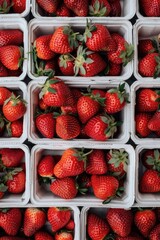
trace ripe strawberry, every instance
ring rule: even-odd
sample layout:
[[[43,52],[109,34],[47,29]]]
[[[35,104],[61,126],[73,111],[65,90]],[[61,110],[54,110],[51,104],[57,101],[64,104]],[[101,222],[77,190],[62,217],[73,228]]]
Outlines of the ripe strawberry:
[[[55,74],[56,74],[57,63],[55,57],[54,59],[43,61],[42,59],[39,63],[39,64],[36,69],[36,77],[37,75],[40,76],[47,76],[49,77],[54,75]],[[37,65],[36,61],[35,64],[36,65]],[[36,56],[35,57],[36,59]]]
[[[148,54],[144,57],[141,59],[140,60],[138,64],[138,68],[139,74],[143,76],[144,77],[152,77],[157,78],[159,75],[160,74],[158,64],[159,66],[159,54],[157,53],[150,53]]]
[[[41,134],[46,138],[50,138],[50,139],[54,137],[55,131],[55,120],[53,114],[54,113],[43,113],[36,117],[35,123],[36,127]]]
[[[137,227],[142,235],[145,237],[148,237],[151,230],[152,230],[156,223],[156,215],[154,211],[149,209],[141,209],[135,213],[134,218],[134,222]]]
[[[24,224],[23,229],[24,227],[24,232],[25,236],[29,237],[36,233],[37,231],[38,230],[44,226],[46,222],[47,219],[46,214],[43,210],[36,208],[27,208],[24,213]]]
[[[71,28],[70,26],[61,26],[63,27],[58,27],[53,34],[51,39],[50,42],[50,49],[54,52],[60,54],[66,54],[71,52],[78,46],[77,37],[78,33],[74,32]]]
[[[98,174],[103,174],[107,173],[107,165],[105,159],[104,151],[99,149],[94,149],[88,156],[86,169],[86,173],[89,174],[96,174],[100,175]]]
[[[16,97],[13,93],[10,98],[9,98],[4,102],[2,110],[4,115],[6,119],[12,122],[17,120],[23,117],[26,111],[26,102],[19,96]]]
[[[111,36],[112,38],[115,42],[117,46],[116,50],[111,51],[107,53],[108,59],[109,61],[114,63],[117,64],[123,64],[123,66],[125,66],[133,59],[134,49],[133,45],[128,43],[122,36],[117,33],[112,33]]]
[[[157,170],[155,169],[159,170],[160,168],[160,153],[158,149],[152,150],[153,149],[149,150],[146,150],[143,154],[141,158],[142,164],[148,169],[152,169]]]
[[[11,1],[9,0],[0,0],[0,14],[4,14],[3,13],[5,14],[9,12],[11,7]]]
[[[107,67],[105,71],[105,75],[108,76],[120,76],[122,71],[122,65],[120,64],[116,64],[112,62],[109,62]]]
[[[122,237],[127,237],[131,232],[132,225],[133,221],[133,217],[132,212],[131,210],[119,209],[114,209],[110,208],[107,213],[106,216],[106,218],[112,230],[117,234]]]
[[[74,106],[69,105],[71,106],[62,106],[61,108],[62,114],[66,115],[70,114],[73,115],[77,114],[77,104],[72,105]]]
[[[122,110],[128,101],[129,94],[126,92],[125,87],[125,83],[121,84],[116,88],[111,89],[106,92],[105,99],[105,111],[109,114],[113,114],[118,112]]]
[[[148,88],[143,88],[145,89],[141,89],[137,96],[137,101],[136,99],[137,104],[136,109],[140,112],[149,112],[156,111],[158,109],[159,103],[158,101],[159,97],[158,93],[157,92],[153,90]]]
[[[147,137],[151,132],[151,131],[148,127],[148,123],[152,116],[148,113],[138,113],[137,115],[136,113],[135,120],[136,125],[135,127],[136,133],[141,137]]]
[[[120,0],[115,0],[112,2],[110,2],[111,11],[110,12],[110,16],[113,17],[120,17],[121,15],[122,10],[121,7]]]
[[[149,121],[147,127],[148,125],[148,129],[150,129],[152,131],[159,131],[160,129],[160,111],[156,111],[158,112],[155,112],[151,119]]]
[[[157,224],[151,231],[149,235],[149,239],[152,240],[159,240],[160,236],[160,224]]]
[[[62,2],[59,7],[58,7],[56,12],[56,16],[63,17],[71,17],[71,12],[69,8],[65,5],[66,4]]]
[[[53,170],[55,165],[55,161],[53,156],[49,155],[44,155],[46,156],[43,156],[38,164],[37,169],[38,174],[42,177],[52,177],[53,175]]]
[[[1,29],[0,32],[0,48],[1,46],[12,45],[17,45],[19,46],[23,44],[23,32],[21,30],[17,29]]]
[[[95,140],[102,141],[104,141],[108,139],[114,135],[117,130],[117,122],[115,122],[115,120],[113,116],[105,115],[97,115],[89,120],[85,126],[84,130],[87,135],[88,136]]]
[[[23,48],[18,46],[13,45],[10,45],[6,46],[2,46],[0,49],[0,60],[5,67],[11,70],[16,70],[21,67],[23,60],[22,61],[23,53]]]
[[[159,172],[155,170],[151,170],[149,169],[145,171],[142,176],[140,180],[139,187],[140,192],[143,193],[152,193],[159,192],[160,190],[160,179]]]
[[[109,234],[110,230],[109,224],[102,218],[95,214],[91,213],[89,213],[87,217],[87,232],[90,238],[94,240],[98,240],[105,239],[105,237]]]
[[[21,136],[23,132],[23,121],[20,119],[17,120],[9,123],[8,123],[6,127],[7,127],[8,136],[10,137],[14,137],[18,138],[21,137]]]
[[[74,238],[71,232],[67,232],[65,229],[65,231],[59,232],[58,231],[55,235],[55,240],[73,240]]]
[[[6,184],[8,188],[8,192],[16,194],[21,193],[23,193],[25,190],[26,175],[25,175],[24,171],[21,171],[17,173],[16,170],[16,169],[12,171],[10,176],[10,172],[8,175],[8,179],[6,183]]]
[[[9,75],[6,67],[4,66],[3,65],[0,61],[0,77],[5,77]]]
[[[143,40],[139,40],[138,47],[138,53],[140,57],[144,57],[146,55],[150,53],[157,52],[157,42],[156,40],[146,39],[141,39]]]
[[[38,101],[38,105],[41,110],[47,110],[48,106],[44,103],[43,99],[41,99]]]
[[[52,236],[48,233],[44,231],[37,231],[34,235],[34,239],[37,240],[53,240],[53,236]]]
[[[86,17],[88,13],[88,11],[89,1],[87,0],[64,0],[65,5],[77,15],[77,16],[82,17]]]
[[[93,89],[92,88],[91,93],[97,97],[105,98],[105,90],[99,89]]]
[[[159,0],[140,0],[139,3],[140,4],[140,8],[143,12],[146,15],[144,16],[153,17],[159,17],[160,15],[160,4]]]
[[[3,105],[5,101],[9,98],[10,98],[12,93],[11,92],[8,88],[4,87],[0,87],[0,105]]]
[[[14,12],[17,13],[21,13],[25,11],[26,7],[26,0],[12,0],[13,7],[12,7]]]
[[[48,220],[51,225],[53,233],[54,232],[55,232],[63,228],[69,221],[71,217],[71,210],[68,208],[62,208],[54,207],[50,207],[48,210],[47,214]]]
[[[34,46],[35,53],[37,56],[39,58],[43,60],[48,60],[52,59],[55,55],[55,53],[54,52],[50,50],[49,46],[51,38],[52,38],[52,34],[48,34],[50,35],[43,35],[37,38],[36,39],[34,42],[33,46]]]
[[[115,197],[118,190],[119,184],[118,180],[115,177],[107,175],[92,175],[91,177],[91,181],[94,194],[97,198],[104,200],[103,204],[104,203],[108,203],[109,202]]]
[[[71,55],[67,54],[62,54],[64,55],[60,55],[58,61],[58,63],[60,70],[63,74],[63,75],[68,76],[73,76],[74,74],[74,59]]]
[[[65,140],[67,140],[75,138],[80,134],[80,125],[76,117],[69,115],[61,115],[56,118],[56,133],[58,136],[59,137]]]
[[[7,209],[2,209],[0,212],[0,226],[6,233],[7,234],[11,236],[16,236],[17,232],[18,233],[21,223],[22,217],[21,210],[17,208],[10,208],[9,210]]]
[[[72,231],[75,229],[75,223],[73,219],[70,219],[69,221],[65,226],[66,229]]]
[[[100,17],[104,16],[108,16],[110,14],[111,8],[109,2],[106,0],[92,0],[91,3],[91,5],[89,7],[89,15],[94,16]]]
[[[9,148],[3,148],[1,149],[0,150],[0,158],[4,166],[8,168],[13,167],[11,168],[15,167],[19,166],[19,165],[21,162],[24,156],[24,151],[22,149],[14,148],[15,149]]]
[[[59,2],[58,0],[36,0],[37,4],[44,10],[48,13],[52,13],[51,14],[56,12]]]

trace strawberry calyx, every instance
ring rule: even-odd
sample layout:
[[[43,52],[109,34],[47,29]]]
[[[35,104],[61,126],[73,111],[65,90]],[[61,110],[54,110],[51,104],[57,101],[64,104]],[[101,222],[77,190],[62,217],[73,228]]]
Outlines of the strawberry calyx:
[[[5,193],[8,189],[8,188],[4,183],[0,183],[0,192]]]
[[[38,181],[40,185],[45,184],[51,184],[52,180],[55,179],[53,176],[43,177],[42,176],[38,176]]]
[[[76,181],[76,188],[80,194],[84,195],[88,192],[88,188],[84,187],[82,186],[84,185],[78,184]]]
[[[39,66],[37,65],[38,66],[37,70],[37,74],[36,72],[35,76],[48,76],[50,78],[54,76],[55,72],[55,70],[51,69],[45,69],[45,61],[40,61]]]
[[[43,86],[41,92],[40,90],[39,97],[40,99],[43,98],[44,94],[46,94],[46,92],[49,92],[55,94],[57,92],[55,88],[52,87],[52,84],[55,84],[59,82],[59,79],[52,77],[54,78],[47,78],[46,81]]]
[[[125,66],[133,59],[134,55],[134,45],[130,44],[126,42],[124,43],[125,47],[125,50],[122,50],[119,56],[121,59],[122,57],[123,66]]]
[[[67,66],[67,62],[74,61],[74,57],[70,54],[62,54],[59,58],[60,61],[59,64],[60,67],[64,67],[66,70]]]
[[[101,119],[106,125],[107,123],[107,128],[105,129],[104,134],[105,134],[107,138],[115,136],[114,135],[116,131],[117,133],[117,127],[120,123],[121,122],[116,122],[114,117],[110,115],[106,114],[102,116],[101,115]]]
[[[128,157],[129,157],[127,152],[123,149],[111,149],[109,152],[109,153],[111,157],[109,161],[108,160],[108,164],[113,164],[115,168],[118,168],[119,167],[122,162],[123,164],[123,169],[126,173],[127,172],[127,168],[129,161]]]
[[[94,16],[100,17],[108,15],[107,12],[108,14],[108,10],[106,6],[102,3],[99,2],[101,1],[96,0],[93,6],[91,4],[89,7],[89,15]]]
[[[155,57],[155,58],[157,65],[155,69],[155,72],[153,78],[155,78],[159,77],[160,73],[160,55],[156,56]]]
[[[107,204],[110,203],[111,200],[117,196],[117,197],[121,197],[124,191],[124,188],[123,187],[119,187],[116,192],[113,196],[111,196],[102,202],[103,204]]]
[[[24,55],[24,51],[23,47],[19,47],[20,52],[20,56],[21,56],[18,62],[18,66],[21,70],[22,69],[22,65],[25,58],[23,57]]]
[[[11,95],[12,96],[8,98],[4,103],[5,106],[7,104],[11,101],[12,106],[16,106],[17,105],[21,102],[23,102],[26,106],[27,102],[23,99],[22,99],[20,95],[16,96],[15,96],[13,92]]]
[[[101,97],[99,93],[93,94],[92,92],[92,88],[91,90],[90,85],[87,89],[88,93],[82,93],[83,96],[88,96],[92,99],[98,102],[101,106],[105,106],[105,102],[106,98],[105,97]]]
[[[87,161],[87,156],[91,153],[92,153],[93,150],[91,150],[85,153],[84,150],[84,148],[83,148],[79,150],[75,149],[74,154],[73,152],[73,156],[75,156],[76,157],[78,161],[83,161],[84,163],[84,169],[86,169]]]
[[[102,239],[104,240],[115,240],[116,239],[113,233],[111,233],[109,234]]]
[[[93,25],[91,21],[92,20],[88,21],[88,18],[87,21],[85,31],[83,35],[80,36],[82,37],[78,40],[86,42],[87,40],[87,38],[91,38],[92,36],[92,32],[96,31],[97,29],[97,28],[94,24]]]
[[[17,175],[19,172],[23,171],[23,169],[19,167],[15,168],[8,168],[5,176],[4,177],[4,181],[7,182],[9,180],[13,180],[13,176]]]
[[[124,102],[130,103],[129,102],[128,98],[129,100],[129,93],[126,92],[125,87],[125,83],[121,84],[118,84],[120,85],[116,88],[111,89],[106,92],[112,93],[116,93],[119,99],[121,104]]]
[[[160,153],[158,149],[155,149],[154,152],[154,157],[153,157],[149,155],[147,156],[146,163],[149,165],[153,166],[153,169],[158,171],[159,173],[160,171]]]
[[[78,38],[79,32],[74,32],[71,27],[72,26],[64,26],[63,29],[63,33],[66,35],[68,35],[68,41],[71,48],[75,48],[78,47]]]
[[[0,7],[0,14],[5,14],[9,12],[11,8],[14,4],[12,3],[8,6],[7,2],[8,1],[4,0],[2,5]]]

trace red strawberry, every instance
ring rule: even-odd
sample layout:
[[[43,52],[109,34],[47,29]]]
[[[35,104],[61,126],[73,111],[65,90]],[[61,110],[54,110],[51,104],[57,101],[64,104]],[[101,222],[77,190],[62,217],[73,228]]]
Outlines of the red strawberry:
[[[159,192],[160,190],[160,176],[158,171],[154,170],[151,170],[149,169],[145,171],[142,176],[140,180],[139,187],[140,192],[143,193],[152,193]]]
[[[50,209],[49,207],[47,214],[49,223],[51,224],[52,230],[54,232],[55,232],[59,230],[64,227],[65,227],[65,226],[69,221],[71,217],[71,210],[68,208],[63,208],[51,207]]]
[[[115,0],[112,2],[110,2],[111,11],[110,12],[110,16],[113,17],[120,17],[121,15],[122,10],[121,7],[120,0]]]
[[[88,11],[89,1],[87,0],[64,0],[65,5],[77,15],[77,16],[82,17],[86,17],[88,13]]]
[[[133,221],[133,217],[132,212],[131,210],[119,209],[114,209],[110,208],[107,213],[106,216],[106,218],[110,226],[115,233],[122,237],[126,237],[131,233],[131,229]]]
[[[36,0],[37,4],[44,10],[48,13],[52,13],[51,14],[56,12],[59,2],[58,0]]]
[[[105,71],[105,75],[108,76],[120,76],[122,71],[122,65],[120,64],[116,64],[112,62],[109,62],[106,70]]]
[[[4,66],[3,65],[0,61],[0,77],[5,77],[9,75],[6,67]]]
[[[58,136],[59,137],[65,140],[67,140],[75,138],[80,134],[80,125],[76,117],[69,115],[61,115],[56,118],[56,133]]]
[[[55,235],[55,240],[73,240],[74,239],[72,233],[71,232],[67,232],[65,229],[65,231],[59,232],[58,231]]]
[[[26,111],[26,103],[20,96],[16,97],[13,93],[11,96],[11,97],[6,100],[3,106],[2,110],[4,115],[6,119],[12,122],[17,120],[23,117]]]
[[[114,118],[113,116],[105,115],[97,115],[89,120],[85,126],[84,130],[87,135],[88,136],[96,140],[100,141],[104,141],[108,139],[114,135],[117,130],[117,126],[116,128],[117,123]]]
[[[139,40],[138,47],[138,53],[140,57],[144,57],[146,55],[150,53],[156,52],[157,50],[156,51],[157,47],[157,43],[156,40],[146,39],[141,39],[143,40]]]
[[[39,106],[41,110],[45,110],[49,107],[44,103],[43,99],[40,99],[38,102],[38,106]]]
[[[153,170],[157,169],[157,170],[159,169],[160,161],[160,154],[159,150],[155,149],[157,150],[146,150],[142,155],[141,160],[144,166],[148,169],[155,169]]]
[[[157,224],[151,231],[149,235],[149,239],[152,240],[159,240],[160,236],[160,224]]]
[[[21,30],[17,29],[1,29],[0,32],[0,46],[13,45],[17,45],[19,46],[23,44],[23,32]]]
[[[136,113],[135,120],[136,124],[135,129],[136,127],[136,132],[139,136],[140,134],[140,137],[147,137],[151,132],[151,131],[148,127],[148,123],[151,118],[151,115],[148,113],[138,113],[137,115]]]
[[[41,76],[48,76],[48,77],[52,76],[56,73],[57,63],[55,58],[50,60],[44,61],[43,60],[39,62],[38,68],[36,70],[36,75]]]
[[[7,45],[9,46],[4,46],[0,48],[0,60],[5,67],[11,70],[16,70],[21,67],[22,63],[22,59],[23,55],[22,47],[20,47],[13,45]]]
[[[53,240],[54,239],[53,236],[52,237],[49,233],[42,231],[37,231],[34,235],[34,239],[37,240]]]
[[[160,4],[159,0],[140,0],[139,3],[140,4],[140,8],[143,12],[146,15],[144,16],[153,17],[159,17],[160,15]]]
[[[68,76],[73,76],[74,74],[74,59],[71,55],[67,54],[62,54],[64,55],[60,55],[58,60],[58,64],[61,71],[63,75]]]
[[[54,180],[50,186],[50,190],[56,195],[64,199],[72,199],[76,197],[78,191],[77,190],[76,182],[74,178],[68,177],[60,179],[58,179]]]
[[[42,135],[46,138],[53,138],[55,133],[55,120],[53,114],[54,113],[43,113],[45,114],[41,114],[37,117],[36,118],[35,123],[36,127]]]
[[[38,174],[42,177],[52,177],[53,175],[53,170],[55,165],[55,161],[53,157],[54,156],[49,155],[45,155],[45,157],[44,155],[38,164],[37,169]]]
[[[23,121],[20,119],[17,120],[12,122],[11,122],[7,124],[7,129],[9,137],[15,137],[17,138],[21,137],[21,136],[23,132]]]
[[[100,17],[104,16],[108,16],[110,14],[111,8],[109,2],[106,0],[92,0],[91,3],[91,5],[89,7],[89,15],[94,16]]]
[[[13,11],[16,13],[21,13],[25,11],[26,7],[26,0],[12,0],[13,6]]]
[[[27,208],[24,213],[24,232],[25,236],[29,237],[36,233],[37,231],[38,230],[44,226],[46,222],[47,219],[46,214],[44,211],[37,208]]]
[[[84,193],[83,189],[85,189],[87,193],[87,191],[90,187],[91,189],[92,184],[91,183],[91,176],[89,175],[85,172],[81,173],[83,174],[78,175],[77,182],[79,187],[80,193],[84,194],[82,193]],[[82,188],[82,192],[81,190]]]
[[[71,17],[71,12],[69,8],[62,2],[59,7],[58,7],[56,12],[56,16],[63,17]]]
[[[95,89],[91,90],[91,93],[96,96],[98,97],[105,98],[105,91],[101,89]]]
[[[92,174],[103,174],[107,173],[107,165],[105,159],[104,151],[99,149],[94,149],[88,156],[87,162],[86,173],[94,175]]]
[[[153,210],[145,209],[143,210],[141,209],[135,213],[134,218],[134,222],[137,227],[141,233],[144,237],[148,237],[151,230],[152,230],[156,223],[156,215],[154,211]]]
[[[0,87],[0,105],[3,105],[6,100],[11,97],[11,92],[8,88],[4,87]]]
[[[4,13],[5,14],[9,12],[11,7],[11,1],[9,0],[0,0],[0,14]]]
[[[3,165],[7,167],[7,168],[12,167],[12,168],[15,167],[19,166],[19,165],[21,162],[24,156],[24,151],[21,149],[13,148],[15,149],[9,148],[3,148],[1,149],[0,150],[0,157],[3,164]]]
[[[6,233],[7,234],[11,236],[16,236],[19,230],[21,223],[22,217],[21,210],[17,208],[12,208],[8,210],[4,209],[0,211],[0,226]]]
[[[160,129],[160,111],[156,111],[158,112],[155,112],[151,119],[149,121],[147,127],[148,125],[148,129],[150,129],[152,131],[159,131]]]
[[[69,106],[63,106],[62,105],[61,110],[64,115],[68,115],[69,114],[73,115],[77,114],[77,106],[75,103],[72,107],[71,105]]]
[[[24,171],[19,171],[21,172],[16,173],[16,169],[12,171],[11,176],[11,178],[9,173],[8,178],[8,179],[6,183],[6,184],[8,188],[8,192],[16,194],[24,192],[25,190],[26,175],[25,175]]]
[[[55,53],[54,52],[50,50],[49,46],[51,38],[52,38],[52,34],[48,35],[43,35],[39,37],[35,40],[33,45],[35,49],[35,53],[37,56],[39,58],[43,60],[48,60],[52,59],[55,55]]]
[[[71,231],[75,229],[75,223],[73,219],[68,220],[70,221],[65,225],[65,227],[67,230],[71,230]]]
[[[119,183],[117,179],[115,177],[107,175],[92,175],[91,177],[91,181],[94,194],[97,198],[104,200],[103,204],[104,203],[106,203],[110,201],[115,197],[119,187]]]
[[[87,232],[90,238],[94,240],[98,240],[105,239],[105,237],[109,234],[110,230],[110,228],[107,222],[103,219],[97,215],[92,213],[89,213],[87,217]]]
[[[136,99],[137,104],[136,109],[141,112],[149,112],[156,111],[158,109],[159,103],[158,101],[159,97],[159,96],[157,92],[153,90],[148,88],[143,88],[145,89],[141,89],[137,96],[137,101]]]

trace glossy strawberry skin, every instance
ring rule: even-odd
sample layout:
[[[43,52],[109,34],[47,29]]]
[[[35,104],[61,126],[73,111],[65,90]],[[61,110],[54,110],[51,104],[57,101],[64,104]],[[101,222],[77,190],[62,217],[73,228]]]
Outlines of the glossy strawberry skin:
[[[55,235],[55,240],[73,240],[74,239],[72,233],[70,232],[65,231],[63,232],[57,232]]]
[[[152,240],[159,240],[160,236],[160,224],[157,224],[151,231],[149,235],[149,239]]]
[[[149,120],[148,124],[148,128],[152,131],[159,131],[160,129],[160,111],[156,111],[158,112],[155,112],[151,119]]]
[[[37,231],[34,235],[34,239],[37,240],[53,240],[53,238],[48,232],[42,231]]]
[[[156,52],[156,50],[151,39],[141,39],[143,40],[139,40],[138,47],[138,53],[140,57],[143,57],[148,54],[152,52]]]
[[[158,108],[159,103],[160,102],[156,101],[159,97],[159,96],[154,90],[147,88],[143,88],[145,89],[141,89],[137,96],[136,105],[136,109],[140,112],[149,112],[156,111]]]
[[[47,13],[51,13],[51,14],[56,12],[58,5],[58,0],[46,0],[48,1],[44,0],[36,0],[36,1],[41,8],[44,9]]]
[[[80,17],[84,17],[87,16],[88,12],[89,1],[87,0],[64,0],[65,5],[71,10],[78,16]]]
[[[148,54],[139,61],[138,66],[138,70],[140,75],[144,77],[153,77],[155,74],[156,68],[158,63],[156,61],[156,57],[160,56],[159,55],[158,53],[150,53]]]
[[[0,148],[0,152],[1,160],[4,166],[9,167],[15,167],[19,166],[19,165],[21,162],[24,156],[24,151],[21,149],[16,149],[6,148],[2,148],[1,150]]]
[[[109,114],[113,114],[119,112],[123,109],[126,104],[126,101],[125,100],[121,103],[117,93],[111,93],[107,92],[105,96],[105,111]]]
[[[53,175],[53,171],[55,164],[55,162],[53,156],[49,155],[45,155],[45,157],[44,155],[38,164],[37,169],[38,174],[42,177],[52,177]]]
[[[0,32],[0,46],[12,45],[16,45],[20,46],[23,42],[23,32],[21,30],[17,29],[1,29]]]
[[[55,120],[52,113],[46,113],[45,115],[45,113],[40,115],[36,118],[35,123],[36,127],[43,136],[47,138],[51,138],[50,139],[54,137],[55,131]]]
[[[159,17],[160,15],[160,4],[159,0],[140,0],[140,7],[143,12],[144,12],[145,16],[152,17]]]
[[[6,100],[11,96],[11,92],[8,88],[4,87],[0,87],[0,105],[3,105]]]
[[[14,5],[13,6],[13,11],[16,13],[21,13],[25,11],[26,7],[26,1],[28,0],[12,0]]]
[[[19,119],[15,121],[10,124],[10,136],[12,137],[16,137],[17,138],[21,137],[21,136],[23,132],[23,121]]]
[[[6,67],[4,66],[3,65],[0,61],[0,77],[7,77],[9,75]]]
[[[108,76],[120,76],[122,71],[122,65],[120,64],[116,64],[112,62],[109,62],[109,67],[108,71],[105,72],[105,75]]]
[[[139,187],[141,193],[152,193],[159,192],[160,190],[160,179],[159,172],[155,171],[157,170],[151,170],[149,169],[145,171],[142,176],[140,180]]]
[[[113,17],[120,17],[121,15],[122,10],[121,7],[120,0],[116,0],[112,2],[110,2],[111,11],[110,12],[110,16]]]
[[[60,6],[57,8],[56,15],[60,17],[70,17],[71,16],[71,12],[69,8],[67,8],[67,6],[62,2]]]
[[[135,129],[136,127],[136,133],[140,135],[140,137],[145,137],[150,136],[148,135],[152,132],[151,131],[148,127],[148,123],[151,118],[151,115],[147,113],[138,113],[137,115],[136,113],[135,120],[136,124]]]
[[[25,191],[26,176],[24,172],[25,171],[22,171],[20,172],[15,175],[14,175],[12,180],[8,180],[7,183],[8,188],[8,192],[16,194],[21,193]]]

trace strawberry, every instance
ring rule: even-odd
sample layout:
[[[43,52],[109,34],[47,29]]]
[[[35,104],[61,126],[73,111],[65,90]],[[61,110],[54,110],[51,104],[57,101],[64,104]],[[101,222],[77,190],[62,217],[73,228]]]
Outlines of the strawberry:
[[[8,88],[4,87],[0,87],[0,105],[3,105],[6,100],[11,97],[11,92]]]
[[[69,8],[65,5],[66,4],[62,2],[59,7],[58,7],[56,12],[56,16],[63,17],[71,17],[71,12]]]
[[[39,209],[34,207],[35,208],[27,208],[24,213],[24,224],[23,229],[24,227],[24,232],[25,236],[29,237],[36,233],[37,231],[38,230],[44,226],[46,222],[47,219],[46,214],[43,210]]]
[[[94,16],[100,17],[104,16],[108,16],[110,14],[111,8],[109,2],[106,0],[92,0],[91,3],[91,5],[89,7],[89,15]]]
[[[148,237],[151,230],[152,230],[156,223],[156,215],[154,211],[149,209],[141,209],[135,213],[134,218],[134,222],[137,227],[141,233],[144,237]]]
[[[74,105],[70,106],[72,105],[68,106],[70,105],[66,106],[62,106],[61,108],[62,114],[66,115],[70,114],[73,115],[77,114],[77,106],[75,103]]]
[[[51,225],[53,233],[54,232],[55,232],[63,228],[69,221],[71,217],[71,210],[68,208],[62,208],[54,207],[50,207],[48,210],[47,214],[48,220]]]
[[[68,76],[73,76],[74,74],[74,59],[71,55],[67,54],[62,54],[64,55],[60,55],[58,60],[58,64],[61,72],[62,72],[63,75]]]
[[[105,90],[99,89],[92,89],[91,91],[91,95],[92,94],[98,97],[105,98]]]
[[[23,44],[23,32],[21,30],[17,29],[0,29],[0,48],[1,46],[12,45],[17,45],[19,46]]]
[[[112,62],[109,62],[107,67],[105,71],[105,75],[108,76],[120,76],[122,71],[122,65],[120,64],[116,64]]]
[[[15,167],[19,166],[19,165],[21,162],[24,156],[24,151],[22,149],[14,148],[15,149],[9,148],[3,148],[1,149],[0,150],[0,158],[4,166],[8,168],[13,167],[11,168]]]
[[[5,77],[9,75],[6,67],[4,66],[3,65],[0,61],[0,77]]]
[[[149,235],[149,239],[152,240],[159,240],[160,236],[160,224],[157,224],[151,231]]]
[[[143,88],[145,89],[141,89],[137,96],[137,101],[136,99],[137,104],[136,109],[140,112],[149,112],[156,111],[158,108],[159,104],[158,99],[159,101],[159,96],[157,92],[153,90],[148,88]]]
[[[85,172],[81,173],[83,174],[78,175],[77,180],[77,182],[80,190],[81,188],[82,190],[85,189],[86,191],[86,193],[89,189],[89,187],[90,189],[92,185],[91,182],[91,176],[89,175]],[[83,194],[83,191],[80,192]],[[88,162],[88,159],[87,160]]]
[[[122,237],[126,237],[131,233],[131,229],[133,221],[133,217],[132,212],[131,210],[119,209],[114,209],[110,208],[107,213],[106,216],[106,218],[112,230],[117,234]]]
[[[37,38],[36,39],[34,42],[33,47],[34,45],[34,50],[38,58],[42,59],[43,60],[48,60],[52,59],[55,55],[55,53],[54,52],[50,50],[49,46],[51,38],[52,38],[52,34],[48,34],[50,35],[43,35]]]
[[[110,16],[113,17],[120,17],[121,15],[122,10],[121,7],[120,0],[116,0],[112,2],[110,2],[111,11],[110,12]]]
[[[46,138],[50,138],[50,139],[54,137],[55,131],[55,121],[54,117],[52,113],[43,113],[36,117],[35,123],[36,127],[41,134]]]
[[[0,14],[4,14],[3,13],[5,14],[9,12],[12,5],[10,0],[0,0]]]
[[[55,240],[73,240],[74,238],[71,232],[67,232],[65,229],[65,231],[59,232],[58,231],[55,235]]]
[[[53,175],[53,170],[55,165],[55,161],[53,156],[49,155],[44,155],[46,156],[43,156],[38,164],[37,169],[38,174],[42,177],[52,177]]]
[[[14,169],[11,173],[11,174],[10,176],[10,172],[7,177],[8,177],[8,179],[6,183],[6,184],[8,188],[8,192],[16,194],[21,193],[23,193],[25,190],[26,175],[25,175],[24,171],[21,171],[17,173],[15,168],[15,171]]]
[[[95,140],[102,141],[104,141],[108,139],[114,135],[117,130],[117,126],[116,128],[117,123],[114,118],[113,116],[105,115],[97,115],[89,120],[85,126],[84,130],[87,135],[88,136]]]
[[[38,105],[41,110],[47,110],[48,106],[44,103],[43,99],[41,99],[38,101]]]
[[[86,169],[86,173],[89,174],[96,174],[100,175],[98,174],[103,174],[107,173],[107,165],[105,159],[104,151],[99,149],[94,149],[88,156]]]
[[[151,119],[149,120],[148,125],[147,125],[149,130],[154,131],[159,131],[160,129],[160,111],[156,111],[158,112],[155,112]]]
[[[97,198],[104,200],[103,203],[107,203],[109,202],[115,197],[119,187],[119,183],[117,179],[115,177],[107,175],[92,175],[91,177],[91,181],[94,194]]]
[[[159,0],[141,0],[139,1],[140,7],[140,8],[147,17],[159,17],[160,15],[160,4]]]
[[[16,76],[20,76],[22,74],[22,70],[19,68],[16,70],[11,70],[7,69],[8,75],[9,76],[14,76],[12,77]]]
[[[52,237],[49,233],[42,231],[37,231],[34,235],[34,239],[37,240],[53,240],[53,235]]]
[[[19,96],[16,97],[13,93],[10,98],[9,98],[4,102],[2,110],[4,115],[6,119],[12,122],[17,120],[23,117],[26,111],[26,102]]]
[[[21,224],[22,216],[21,210],[17,208],[10,208],[12,209],[7,210],[9,209],[2,209],[0,212],[0,226],[6,233],[7,234],[11,236],[16,236],[16,235],[18,232]]]
[[[38,76],[36,75],[41,76],[48,76],[48,77],[52,76],[56,73],[57,63],[55,57],[54,59],[43,61],[42,59],[39,63],[39,66],[37,62],[37,58],[35,55],[36,60],[35,58],[35,66],[37,66],[36,70],[36,74],[34,75]]]
[[[115,42],[117,46],[116,50],[115,50],[108,52],[107,51],[108,60],[116,64],[123,64],[123,66],[126,66],[133,58],[134,53],[134,49],[133,45],[128,43],[120,34],[116,33],[112,33],[111,36],[112,38]]]
[[[12,70],[16,70],[21,67],[23,61],[22,57],[23,53],[23,48],[18,46],[13,45],[9,45],[7,46],[2,46],[0,49],[0,60],[4,66],[8,69]]]
[[[80,134],[80,125],[76,117],[69,115],[61,115],[56,118],[56,133],[58,136],[59,137],[65,140],[67,140],[75,138]]]
[[[148,54],[144,57],[141,59],[140,60],[138,64],[138,68],[139,74],[143,76],[144,77],[152,77],[156,78],[158,77],[160,73],[159,66],[159,54],[157,53],[150,53]]]
[[[143,193],[155,193],[160,191],[160,176],[158,171],[154,170],[151,170],[149,169],[145,171],[142,176],[140,180],[139,187],[140,192]]]
[[[36,0],[37,4],[44,10],[48,13],[52,13],[51,14],[56,12],[59,2],[58,0]]]
[[[148,127],[148,123],[151,118],[151,115],[148,113],[138,113],[137,115],[136,113],[135,119],[136,127],[135,125],[136,133],[141,137],[147,137],[151,132],[151,131]]]
[[[70,26],[61,26],[63,27],[58,27],[53,34],[51,39],[50,42],[50,49],[54,52],[60,54],[66,54],[72,52],[78,45],[77,39],[78,33],[74,32],[71,28]]]
[[[73,219],[70,219],[69,221],[65,226],[66,229],[71,231],[75,229],[75,223]]]
[[[149,150],[146,150],[142,155],[141,160],[143,165],[148,169],[152,169],[157,170],[155,169],[159,170],[160,160],[160,153],[158,149],[152,150],[153,149]]]
[[[146,55],[150,53],[157,52],[157,46],[158,48],[157,43],[157,41],[156,40],[148,39],[141,39],[143,40],[139,40],[138,47],[138,53],[140,57],[144,57]]]
[[[26,7],[26,0],[12,0],[13,7],[12,7],[14,12],[17,13],[21,13],[25,11]]]
[[[94,240],[98,240],[105,239],[105,237],[109,234],[110,230],[109,224],[103,219],[97,215],[93,213],[89,213],[87,217],[87,232],[90,238]]]
[[[86,17],[88,13],[88,11],[89,1],[87,0],[64,0],[65,5],[77,15],[77,16],[82,17]]]
[[[126,92],[125,87],[125,83],[121,84],[116,88],[111,89],[106,92],[105,99],[105,111],[109,114],[113,114],[118,112],[122,110],[128,101],[129,94]]]
[[[9,123],[8,123],[6,127],[7,127],[8,135],[10,137],[14,137],[18,138],[21,137],[21,136],[23,132],[23,121],[20,119],[17,120]]]

